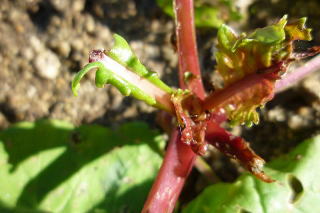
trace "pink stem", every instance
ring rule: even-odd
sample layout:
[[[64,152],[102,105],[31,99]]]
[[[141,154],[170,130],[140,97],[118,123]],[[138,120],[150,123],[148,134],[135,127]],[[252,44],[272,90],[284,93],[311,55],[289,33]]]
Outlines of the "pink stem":
[[[176,28],[177,42],[179,62],[179,81],[181,89],[189,89],[201,99],[205,99],[205,91],[202,82],[199,64],[196,40],[194,21],[193,0],[174,0],[174,6],[176,17]],[[192,74],[189,80],[186,81],[184,75],[188,72]]]
[[[276,92],[280,92],[284,90],[301,80],[308,75],[316,71],[320,70],[320,56],[318,56],[314,58],[307,62],[303,65],[292,72],[284,76],[283,77],[282,79],[277,81],[275,85],[275,88]]]
[[[150,192],[147,200],[142,211],[144,213],[155,213],[162,212],[167,213],[172,212],[175,206],[177,200],[185,182],[193,166],[195,158],[195,155],[188,145],[187,145],[180,140],[180,135],[178,130],[174,130],[171,136],[171,138],[164,160],[157,177],[154,183]]]

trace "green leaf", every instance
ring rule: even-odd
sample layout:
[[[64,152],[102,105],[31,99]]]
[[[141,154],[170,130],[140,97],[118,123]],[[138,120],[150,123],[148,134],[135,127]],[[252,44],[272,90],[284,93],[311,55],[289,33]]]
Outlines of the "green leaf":
[[[159,168],[162,159],[161,155],[164,144],[162,137],[156,132],[148,128],[146,124],[136,122],[123,125],[115,131],[100,126],[90,125],[83,125],[77,128],[67,122],[50,120],[45,120],[33,123],[29,122],[20,123],[10,128],[0,132],[0,164],[1,168],[0,177],[0,209],[9,212],[80,212],[139,212],[150,188],[153,180]]]
[[[248,40],[266,44],[274,44],[272,45],[278,44],[284,41],[286,36],[285,31],[284,29],[287,23],[287,17],[286,15],[281,19],[276,24],[262,28],[255,30],[252,34],[248,36]]]
[[[209,4],[209,2],[205,3],[200,0],[196,0],[195,3],[194,16],[195,14],[195,25],[198,27],[217,28],[226,21],[231,20],[237,20],[241,19],[241,15],[236,9],[232,0],[220,0],[217,5]],[[172,17],[174,16],[173,8],[173,4],[172,0],[157,0],[158,6],[168,15]]]
[[[125,96],[131,95],[137,99],[141,100],[152,106],[171,111],[170,95],[175,91],[161,81],[156,72],[148,71],[132,51],[128,43],[120,35],[114,34],[114,46],[110,51],[96,50],[91,51],[89,59],[92,63],[87,64],[84,68],[77,73],[72,82],[72,89],[75,96],[77,96],[80,85],[80,81],[84,77],[86,73],[93,69],[97,68],[95,79],[96,86],[100,88],[106,84],[110,84],[114,86]]]
[[[285,29],[287,34],[292,38],[289,39],[296,40],[303,40],[312,41],[311,30],[310,28],[306,28],[305,24],[307,19],[306,17],[298,19],[294,22],[287,25],[286,25]]]
[[[289,213],[320,212],[320,192],[319,194],[320,184],[318,178],[320,174],[319,166],[320,150],[320,135],[302,143],[290,153],[271,162],[265,167],[265,171],[278,181],[271,183],[265,183],[256,179],[251,175],[247,174],[243,175],[234,183],[224,183],[216,184],[207,188],[183,210],[183,213],[196,212],[206,213],[204,212],[235,213],[251,212],[254,213]]]
[[[220,16],[221,15],[219,9],[215,7],[203,6],[197,6],[199,7],[195,7],[194,16],[195,14],[195,25],[198,27],[207,27],[218,28],[222,23],[223,25],[224,21]]]
[[[259,75],[269,69],[274,73],[274,78],[265,79],[264,84],[268,84],[268,86],[259,86],[258,84],[256,88],[251,87],[251,91],[243,91],[242,98],[237,97],[228,102],[224,102],[224,106],[218,106],[226,110],[229,119],[233,125],[240,124],[246,124],[250,126],[259,122],[259,117],[256,108],[264,105],[273,97],[275,80],[281,77],[279,73],[284,74],[290,62],[296,59],[292,56],[293,49],[293,41],[298,40],[311,40],[311,29],[305,27],[306,18],[302,18],[290,24],[287,23],[287,16],[285,15],[275,24],[262,28],[257,29],[249,35],[243,33],[238,35],[229,27],[222,24],[218,30],[218,38],[217,51],[215,56],[217,63],[216,69],[223,79],[224,83],[224,88],[235,84],[243,79],[245,80],[255,74]]]
[[[172,89],[160,80],[156,72],[148,71],[144,65],[139,61],[138,57],[134,54],[129,45],[124,38],[117,34],[114,34],[114,44],[113,48],[109,51],[108,50],[107,55],[128,68],[132,71],[136,73],[141,77],[147,79],[155,85],[164,90],[165,92],[170,93],[172,92]]]

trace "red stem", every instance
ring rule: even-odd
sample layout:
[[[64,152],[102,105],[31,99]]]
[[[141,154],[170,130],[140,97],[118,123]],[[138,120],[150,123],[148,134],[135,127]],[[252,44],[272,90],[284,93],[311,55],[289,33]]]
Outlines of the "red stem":
[[[253,88],[257,85],[261,85],[265,83],[271,79],[277,79],[276,74],[271,71],[279,69],[281,71],[281,63],[273,67],[269,68],[269,72],[258,74],[252,74],[240,80],[226,88],[222,90],[213,92],[205,98],[203,106],[203,110],[209,110],[217,108],[227,102],[234,97],[240,95],[244,91],[249,88]],[[308,75],[320,69],[320,56],[317,56],[300,67],[292,72],[284,76],[280,79],[275,82],[274,88],[274,92],[280,92],[291,86],[301,80]]]
[[[213,146],[223,153],[231,158],[238,160],[245,168],[258,178],[263,181],[268,182],[273,182],[273,180],[264,173],[263,170],[264,160],[257,155],[250,147],[249,143],[246,142],[242,137],[233,135],[220,126],[215,120],[211,120],[207,123],[206,134],[206,141]]]
[[[194,21],[193,0],[174,0],[174,6],[176,17],[176,27],[177,43],[179,62],[179,81],[181,89],[189,89],[201,99],[205,99],[205,91],[202,82],[199,64],[198,57]],[[186,82],[184,77],[186,72],[193,74]]]
[[[195,158],[195,154],[190,148],[190,147],[181,141],[179,131],[174,130],[171,136],[171,139],[169,143],[163,163],[156,179],[149,194],[149,196],[146,202],[142,211],[144,213],[156,213],[161,212],[168,213],[173,211],[176,202],[178,198],[186,179],[188,176],[193,166]]]
[[[203,110],[207,110],[216,109],[220,106],[224,105],[226,103],[231,99],[234,97],[239,96],[243,93],[246,89],[255,87],[255,85],[259,85],[265,83],[266,83],[271,79],[275,78],[273,73],[266,73],[262,74],[252,74],[240,80],[226,88],[213,92],[209,95],[207,97],[204,101],[203,106]]]
[[[186,180],[193,166],[196,156],[189,146],[182,142],[179,130],[175,129],[172,134],[165,157],[160,170],[146,201],[142,213],[169,213],[173,211],[174,207]],[[176,25],[177,43],[179,58],[179,83],[181,88],[184,89],[188,88],[201,99],[205,99],[205,93],[201,78],[201,75],[199,67],[196,41],[194,23],[193,0],[174,0],[174,8],[176,15]],[[186,72],[192,73],[192,78],[187,83],[183,80]]]

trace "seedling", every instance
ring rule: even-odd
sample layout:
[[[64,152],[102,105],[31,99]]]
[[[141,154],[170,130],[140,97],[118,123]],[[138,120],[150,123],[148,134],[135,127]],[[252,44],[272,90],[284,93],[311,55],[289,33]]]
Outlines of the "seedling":
[[[216,59],[217,63],[216,70],[223,77],[224,87],[207,93],[203,86],[199,67],[195,35],[192,0],[174,0],[177,43],[177,51],[179,58],[179,77],[180,89],[172,88],[159,79],[156,73],[148,71],[134,54],[125,39],[118,35],[114,35],[115,44],[109,51],[101,50],[92,50],[89,56],[89,63],[77,74],[72,83],[73,93],[77,95],[81,79],[89,70],[96,69],[95,83],[97,87],[103,87],[106,83],[114,86],[125,96],[131,96],[168,113],[176,119],[176,126],[172,128],[170,140],[162,166],[146,201],[143,212],[172,212],[185,181],[194,163],[196,155],[205,155],[208,145],[212,145],[231,158],[238,160],[245,168],[262,181],[273,183],[273,179],[263,172],[264,160],[254,152],[243,138],[235,136],[220,126],[221,122],[228,120],[231,125],[244,125],[251,126],[259,123],[259,116],[256,110],[264,105],[274,97],[275,92],[291,83],[283,78],[290,64],[295,61],[319,53],[319,48],[312,48],[300,54],[295,52],[294,41],[299,40],[311,40],[311,29],[305,27],[306,17],[289,23],[286,15],[276,23],[248,34],[236,34],[229,26],[221,25],[218,30]],[[304,75],[297,73],[300,79]]]

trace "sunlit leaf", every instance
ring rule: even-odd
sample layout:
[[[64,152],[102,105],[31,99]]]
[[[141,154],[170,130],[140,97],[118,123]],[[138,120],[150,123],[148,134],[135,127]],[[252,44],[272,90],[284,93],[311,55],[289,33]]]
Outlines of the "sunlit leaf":
[[[305,18],[300,19],[288,25],[287,16],[285,16],[275,24],[262,28],[258,29],[248,35],[244,33],[239,35],[233,31],[230,27],[223,25],[218,29],[218,38],[217,51],[215,56],[217,63],[216,70],[222,76],[224,83],[224,89],[239,82],[243,79],[249,82],[248,78],[256,78],[252,75],[257,75],[265,73],[270,73],[269,77],[264,79],[264,83],[258,84],[247,89],[243,89],[243,93],[239,92],[237,97],[232,97],[229,101],[225,101],[221,107],[225,109],[232,124],[245,124],[249,126],[259,123],[259,117],[255,108],[262,106],[273,97],[275,81],[280,78],[282,74],[286,71],[289,64],[296,59],[293,54],[293,41],[298,40],[311,40],[310,29],[305,27]],[[239,83],[239,91],[242,88]]]
[[[152,106],[160,108],[169,111],[171,110],[170,94],[174,91],[163,82],[155,72],[149,71],[146,68],[132,51],[126,40],[119,35],[115,34],[114,37],[114,46],[109,51],[99,50],[92,50],[89,55],[89,63],[81,70],[77,73],[72,82],[72,89],[75,96],[77,96],[80,86],[80,82],[87,72],[93,69],[97,69],[95,79],[96,86],[101,88],[106,84],[110,84],[114,86],[125,96],[131,95],[137,99],[141,100]]]
[[[207,188],[183,210],[183,213],[195,212],[208,213],[214,212],[225,213],[242,213],[246,212],[259,213],[287,213],[320,212],[320,204],[319,206],[320,196],[319,192],[320,186],[318,179],[320,172],[319,168],[320,149],[320,136],[306,141],[301,144],[289,154],[279,158],[267,164],[265,171],[278,181],[271,183],[262,182],[249,174],[243,175],[234,183],[221,183],[213,185]]]

